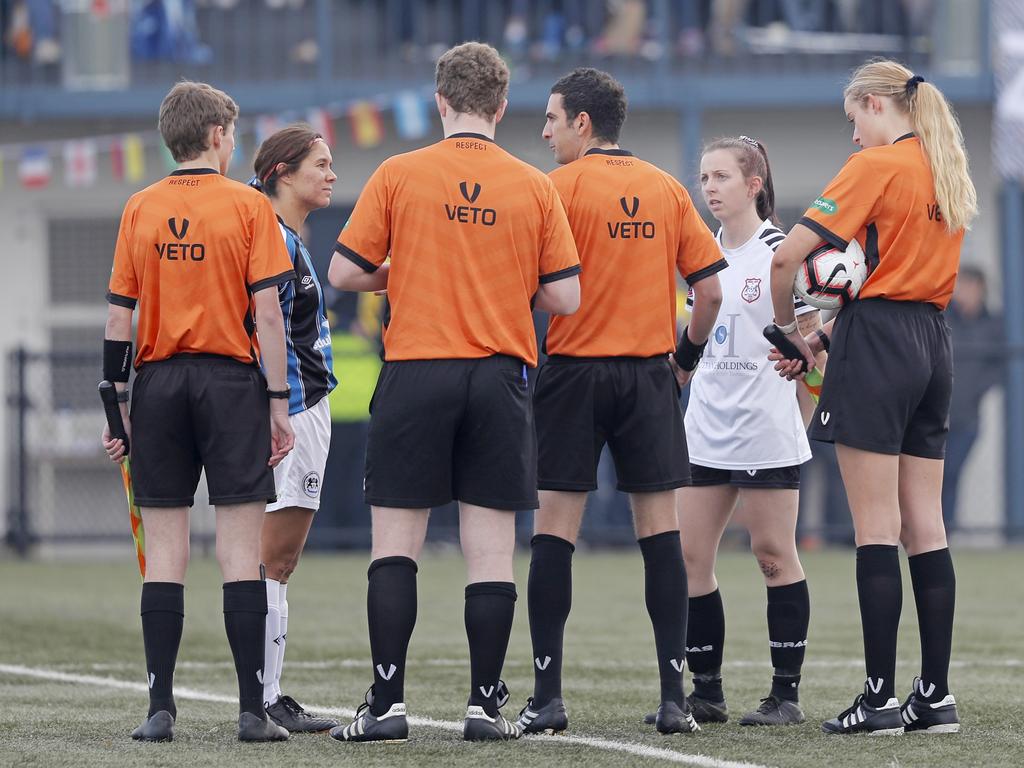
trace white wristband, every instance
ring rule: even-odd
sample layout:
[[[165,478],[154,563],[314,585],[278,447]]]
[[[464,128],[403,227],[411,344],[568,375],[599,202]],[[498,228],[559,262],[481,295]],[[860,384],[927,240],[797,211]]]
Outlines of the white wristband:
[[[787,335],[792,333],[796,331],[798,327],[798,323],[795,318],[791,323],[784,325],[779,325],[776,321],[776,326],[782,333]]]

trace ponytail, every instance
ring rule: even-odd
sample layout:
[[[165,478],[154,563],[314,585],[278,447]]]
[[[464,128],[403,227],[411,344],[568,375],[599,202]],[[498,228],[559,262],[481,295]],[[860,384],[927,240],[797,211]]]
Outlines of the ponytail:
[[[933,176],[937,203],[948,231],[954,233],[969,228],[971,220],[977,214],[977,194],[970,177],[962,132],[954,112],[939,89],[897,62],[884,60],[865,63],[854,72],[844,92],[845,97],[863,101],[869,94],[888,97],[896,107],[909,116],[915,134],[919,139]]]
[[[925,82],[919,84],[915,93],[909,96],[911,120],[915,133],[919,138],[929,162],[934,180],[937,203],[950,233],[969,228],[971,220],[977,213],[977,199],[975,187],[970,179],[962,132],[958,120],[941,92],[932,84]]]

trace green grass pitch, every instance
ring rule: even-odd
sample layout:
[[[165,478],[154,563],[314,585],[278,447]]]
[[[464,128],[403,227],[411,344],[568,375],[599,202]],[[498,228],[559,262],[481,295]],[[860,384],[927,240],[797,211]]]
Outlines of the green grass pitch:
[[[0,765],[37,766],[442,766],[635,765],[679,764],[723,768],[741,761],[759,766],[908,767],[1024,765],[1024,743],[1019,722],[1024,710],[1024,559],[1020,550],[955,553],[959,587],[951,683],[960,708],[964,732],[953,736],[826,737],[818,724],[849,704],[864,680],[852,551],[824,551],[804,556],[814,606],[801,697],[809,722],[784,729],[741,729],[734,721],[767,693],[770,676],[763,584],[750,554],[724,553],[718,569],[728,620],[724,677],[733,723],[707,727],[697,735],[662,737],[640,722],[643,714],[658,703],[652,637],[643,601],[642,563],[638,552],[579,552],[575,557],[574,609],[568,624],[564,691],[570,714],[570,735],[593,740],[544,737],[497,745],[466,745],[452,728],[414,724],[406,745],[345,745],[322,736],[296,736],[284,744],[240,745],[234,738],[236,706],[217,699],[237,695],[222,619],[219,577],[213,561],[197,559],[190,570],[186,593],[186,622],[176,678],[179,712],[176,741],[165,745],[137,744],[127,736],[145,713],[144,666],[138,614],[139,581],[128,545],[114,563],[0,561]],[[343,556],[308,556],[292,579],[288,652],[283,680],[285,691],[309,706],[354,710],[370,680],[365,612],[366,554]],[[411,643],[406,700],[411,715],[454,724],[464,714],[469,661],[462,621],[464,569],[455,552],[434,552],[423,557],[419,578],[419,621]],[[516,563],[520,597],[504,676],[513,694],[505,715],[514,716],[533,688],[525,592],[527,559]],[[905,696],[919,663],[916,618],[907,572],[899,653],[898,692]],[[208,697],[203,701],[181,695],[184,688]]]

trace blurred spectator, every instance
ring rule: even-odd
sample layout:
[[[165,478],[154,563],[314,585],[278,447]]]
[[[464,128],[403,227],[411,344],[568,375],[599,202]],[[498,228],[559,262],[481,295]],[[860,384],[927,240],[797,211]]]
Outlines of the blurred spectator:
[[[212,53],[209,47],[200,42],[197,29],[195,0],[135,0],[131,25],[131,49],[134,56],[144,60],[156,60],[160,59],[195,64],[208,64],[212,59]]]
[[[952,331],[954,370],[954,379],[944,471],[942,499],[942,511],[947,530],[955,528],[960,475],[979,433],[980,405],[984,395],[1003,379],[1002,318],[987,309],[987,287],[983,272],[976,267],[967,266],[960,269],[953,297],[946,314]]]
[[[1,30],[3,34],[5,53],[8,49],[21,59],[30,59],[38,64],[51,64],[60,60],[61,50],[58,40],[57,19],[57,10],[52,0],[5,0],[0,11]]]

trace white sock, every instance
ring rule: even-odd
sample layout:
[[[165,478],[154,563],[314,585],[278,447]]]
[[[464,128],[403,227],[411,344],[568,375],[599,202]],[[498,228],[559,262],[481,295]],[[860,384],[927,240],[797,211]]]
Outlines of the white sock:
[[[280,638],[279,651],[277,659],[276,672],[274,676],[274,684],[279,697],[282,691],[280,684],[282,673],[287,638],[288,616],[289,610],[287,598],[287,583],[280,584],[279,599],[280,623]]]
[[[278,658],[280,654],[281,615],[279,605],[279,592],[282,585],[277,581],[267,577],[266,582],[268,608],[266,621],[265,638],[264,691],[264,701],[267,706],[276,702],[279,695],[279,691],[276,684],[275,675],[278,668]]]

